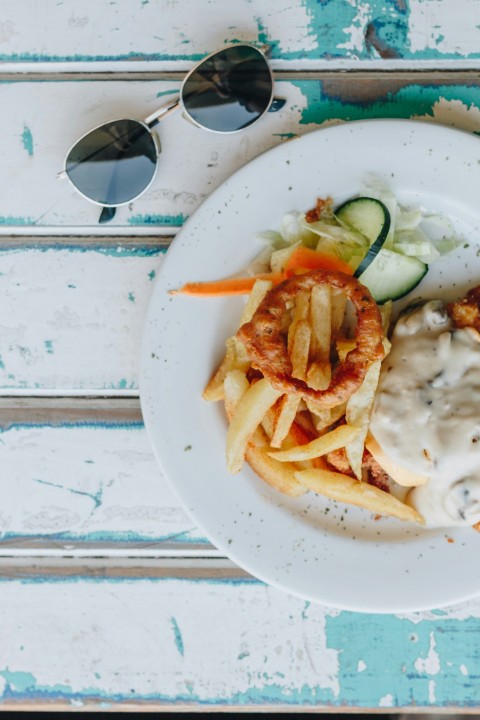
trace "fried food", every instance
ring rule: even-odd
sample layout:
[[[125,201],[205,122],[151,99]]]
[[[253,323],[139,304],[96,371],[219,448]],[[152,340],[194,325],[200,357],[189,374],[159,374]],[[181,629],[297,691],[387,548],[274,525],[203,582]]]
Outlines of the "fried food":
[[[480,333],[480,286],[476,286],[467,292],[466,296],[461,300],[447,304],[447,312],[457,328],[462,328],[469,327],[473,328]]]
[[[205,389],[203,397],[208,400],[223,399],[229,423],[226,446],[227,469],[232,473],[239,472],[245,461],[266,484],[287,496],[296,497],[310,491],[322,494],[334,500],[358,505],[373,512],[421,522],[421,517],[411,508],[390,495],[389,478],[380,465],[364,447],[372,402],[378,380],[380,361],[389,346],[385,336],[386,324],[369,294],[355,279],[335,271],[314,271],[288,280],[279,291],[263,281],[256,282],[242,314],[239,332],[227,340],[225,357]],[[347,297],[352,303],[357,315],[354,337],[350,337],[346,308]],[[279,378],[278,368],[279,362],[283,372]]]
[[[417,511],[399,500],[393,495],[367,483],[359,481],[349,476],[323,469],[315,469],[295,472],[295,476],[298,481],[312,491],[323,495],[338,502],[345,502],[362,507],[369,510],[373,513],[392,516],[404,521],[412,521],[423,524],[423,518]]]
[[[310,400],[320,407],[334,407],[347,400],[360,386],[371,364],[384,357],[382,320],[377,306],[367,289],[354,278],[338,272],[318,270],[290,278],[272,289],[262,302],[250,321],[242,325],[237,333],[238,339],[244,344],[253,366],[260,370],[273,386],[282,392],[297,395]],[[333,369],[330,384],[325,390],[314,390],[303,380],[292,376],[292,365],[282,333],[283,321],[287,304],[299,293],[323,284],[343,290],[354,306],[357,318],[355,330],[355,348],[347,354],[344,360]]]

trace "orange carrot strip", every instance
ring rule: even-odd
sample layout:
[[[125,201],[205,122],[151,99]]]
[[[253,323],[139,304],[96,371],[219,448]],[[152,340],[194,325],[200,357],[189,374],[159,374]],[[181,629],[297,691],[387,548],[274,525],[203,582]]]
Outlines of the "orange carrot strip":
[[[299,246],[292,254],[288,260],[285,267],[286,276],[295,274],[299,271],[306,271],[320,269],[339,271],[349,275],[353,275],[353,270],[347,263],[340,259],[305,247]]]
[[[197,282],[187,283],[179,289],[170,291],[170,294],[184,294],[194,296],[214,297],[219,296],[248,294],[252,289],[257,279],[270,280],[273,284],[277,284],[285,279],[284,273],[266,273],[255,276],[246,278],[235,278],[206,282]]]

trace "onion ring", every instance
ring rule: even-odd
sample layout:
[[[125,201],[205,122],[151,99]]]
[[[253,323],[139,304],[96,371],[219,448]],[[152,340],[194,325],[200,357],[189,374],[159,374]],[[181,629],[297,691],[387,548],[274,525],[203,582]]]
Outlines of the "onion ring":
[[[272,289],[266,296],[250,321],[239,328],[237,336],[245,346],[253,366],[262,372],[275,388],[285,393],[296,394],[323,407],[330,408],[345,402],[361,384],[371,363],[384,357],[382,321],[378,308],[369,291],[354,278],[337,271],[317,270],[289,278]],[[309,290],[317,284],[327,284],[344,291],[354,306],[357,318],[355,333],[356,346],[334,370],[329,388],[321,391],[310,388],[306,382],[292,377],[292,366],[284,339],[281,334],[283,316],[286,311],[286,303],[302,290]]]

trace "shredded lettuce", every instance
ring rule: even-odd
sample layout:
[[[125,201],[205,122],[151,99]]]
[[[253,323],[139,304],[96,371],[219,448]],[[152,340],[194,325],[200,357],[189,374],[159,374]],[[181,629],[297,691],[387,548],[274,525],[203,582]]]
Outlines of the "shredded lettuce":
[[[430,264],[442,256],[458,247],[461,243],[461,239],[456,237],[453,225],[449,218],[440,214],[425,214],[420,207],[403,207],[389,188],[377,177],[369,175],[360,195],[380,200],[388,208],[391,218],[391,225],[384,247],[407,256],[415,257],[425,263]],[[270,264],[272,271],[280,270],[284,265],[295,248],[302,245],[339,258],[346,262],[354,269],[358,266],[371,244],[362,234],[346,226],[333,213],[330,205],[329,211],[317,221],[311,223],[307,222],[305,214],[297,211],[292,211],[285,214],[277,231],[269,230],[260,233],[259,238],[265,241],[269,247],[271,256]],[[251,267],[264,267],[266,255],[262,251]]]

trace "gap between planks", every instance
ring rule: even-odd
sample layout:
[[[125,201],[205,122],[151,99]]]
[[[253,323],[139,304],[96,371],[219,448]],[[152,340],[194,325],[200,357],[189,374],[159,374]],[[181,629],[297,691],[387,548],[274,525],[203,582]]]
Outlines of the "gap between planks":
[[[15,81],[46,80],[62,81],[71,79],[132,80],[183,80],[184,76],[197,63],[188,60],[184,61],[141,61],[39,62],[0,63],[0,81],[14,79]],[[480,72],[480,59],[468,60],[458,59],[413,61],[397,59],[366,60],[352,59],[316,59],[303,61],[269,60],[276,79],[281,80],[289,80],[301,77],[305,79],[344,73],[360,75],[390,75],[401,76],[422,75],[430,77],[440,75],[466,75]]]
[[[1,430],[7,430],[12,426],[25,423],[32,424],[55,426],[93,422],[111,424],[128,422],[133,423],[143,422],[138,392],[135,397],[113,396],[109,394],[104,396],[99,394],[88,396],[82,395],[62,396],[56,391],[55,395],[49,396],[29,396],[23,397],[11,394],[0,397],[0,426]]]
[[[13,580],[32,579],[47,580],[90,579],[107,580],[150,579],[229,580],[261,582],[226,558],[219,556],[206,556],[204,551],[203,556],[193,557],[180,556],[175,558],[93,557],[88,558],[76,557],[69,558],[59,557],[20,557],[10,556],[0,557],[0,580]]]

